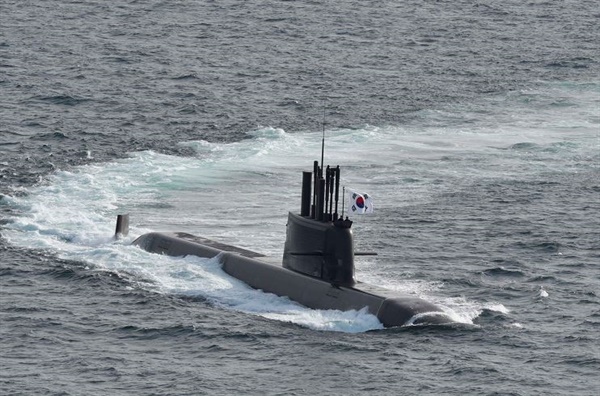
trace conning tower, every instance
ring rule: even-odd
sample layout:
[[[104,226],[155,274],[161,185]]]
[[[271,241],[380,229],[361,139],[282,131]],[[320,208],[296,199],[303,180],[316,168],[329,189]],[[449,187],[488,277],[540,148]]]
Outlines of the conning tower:
[[[313,172],[303,172],[301,206],[300,215],[289,211],[283,257],[283,267],[304,274],[327,281],[335,285],[352,287],[355,283],[354,274],[354,251],[352,231],[352,221],[341,218],[338,214],[340,174],[339,165],[334,168],[328,167],[324,170],[315,160]]]

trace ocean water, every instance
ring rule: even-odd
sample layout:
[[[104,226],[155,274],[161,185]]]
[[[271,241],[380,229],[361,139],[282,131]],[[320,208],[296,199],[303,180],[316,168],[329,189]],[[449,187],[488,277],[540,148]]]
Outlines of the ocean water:
[[[138,1],[3,1],[0,10],[0,394],[102,395],[297,394],[597,395],[600,386],[600,136],[600,14],[594,1],[543,2],[491,1],[324,2]],[[138,235],[153,230],[189,232],[277,257],[282,255],[287,211],[299,211],[301,173],[320,157],[322,130],[326,135],[325,162],[342,167],[342,184],[374,196],[375,214],[356,218],[353,228],[357,250],[378,252],[378,256],[356,258],[357,279],[433,301],[459,322],[451,326],[409,326],[387,329],[366,311],[311,310],[285,298],[257,291],[223,273],[217,260],[149,254],[128,244]],[[120,212],[132,216],[129,237],[113,241],[115,218]]]

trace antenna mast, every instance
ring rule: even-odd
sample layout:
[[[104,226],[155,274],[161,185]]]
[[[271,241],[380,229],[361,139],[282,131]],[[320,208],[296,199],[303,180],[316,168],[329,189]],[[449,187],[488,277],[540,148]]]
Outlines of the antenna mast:
[[[321,165],[321,169],[323,169],[324,165],[324,155],[325,135],[325,101],[323,101],[323,112],[322,131],[322,140]]]

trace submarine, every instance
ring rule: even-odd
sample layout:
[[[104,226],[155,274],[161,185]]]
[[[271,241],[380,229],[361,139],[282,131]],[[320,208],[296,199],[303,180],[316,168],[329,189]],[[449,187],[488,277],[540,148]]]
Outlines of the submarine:
[[[404,294],[355,280],[355,256],[376,254],[355,252],[352,229],[353,222],[348,217],[343,218],[343,201],[341,217],[338,213],[340,190],[340,166],[323,168],[322,162],[314,161],[312,171],[303,171],[300,213],[289,211],[286,228],[286,236],[282,258],[269,257],[253,251],[182,232],[150,232],[140,236],[131,243],[149,252],[173,256],[183,256],[192,255],[205,258],[217,257],[225,273],[244,282],[253,288],[264,292],[287,297],[300,304],[313,309],[360,310],[365,308],[386,327],[449,324],[455,322],[439,306],[418,297]],[[129,214],[117,215],[116,237],[128,235],[129,230]]]

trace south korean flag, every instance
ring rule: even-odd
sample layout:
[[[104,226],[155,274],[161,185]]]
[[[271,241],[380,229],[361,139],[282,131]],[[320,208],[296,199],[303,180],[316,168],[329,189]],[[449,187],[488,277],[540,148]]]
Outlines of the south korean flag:
[[[348,210],[350,215],[357,214],[366,214],[373,213],[374,211],[373,201],[369,194],[365,193],[359,193],[351,189],[347,189],[347,202]]]

